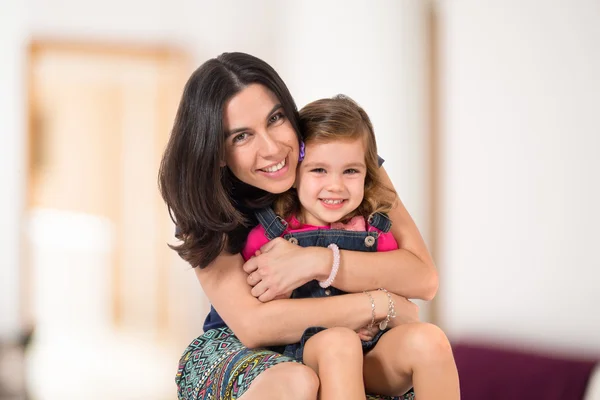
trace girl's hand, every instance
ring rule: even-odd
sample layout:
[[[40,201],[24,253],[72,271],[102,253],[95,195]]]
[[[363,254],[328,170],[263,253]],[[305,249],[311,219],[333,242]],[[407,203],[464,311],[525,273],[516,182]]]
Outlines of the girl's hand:
[[[318,272],[320,267],[324,267],[327,263],[332,264],[333,255],[329,249],[318,247],[303,248],[293,244],[282,238],[275,238],[263,246],[257,254],[246,262],[243,267],[248,276],[247,283],[253,287],[250,293],[262,302],[266,302],[292,292],[293,290],[314,279],[326,279],[328,275],[322,276]]]
[[[366,327],[360,328],[357,332],[358,335],[361,341],[371,341],[380,330],[377,324],[374,325],[374,326],[370,328]]]

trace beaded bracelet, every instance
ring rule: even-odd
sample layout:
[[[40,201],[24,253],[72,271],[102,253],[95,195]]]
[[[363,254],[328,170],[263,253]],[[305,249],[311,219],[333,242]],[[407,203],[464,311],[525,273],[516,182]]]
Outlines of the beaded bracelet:
[[[371,316],[372,316],[370,324],[366,327],[369,329],[370,329],[374,326],[375,322],[376,313],[375,312],[375,302],[373,297],[370,292],[364,291],[363,293],[367,295],[370,299],[371,303]]]
[[[386,329],[390,320],[396,317],[395,304],[392,298],[390,293],[385,289],[384,288],[380,288],[379,290],[385,292],[388,298],[388,311],[387,315],[385,319],[379,323],[379,327],[382,331]]]
[[[332,243],[327,247],[332,250],[333,254],[333,262],[331,272],[328,278],[324,281],[319,281],[320,288],[328,288],[333,282],[338,272],[340,264],[340,254],[339,249],[337,245]]]

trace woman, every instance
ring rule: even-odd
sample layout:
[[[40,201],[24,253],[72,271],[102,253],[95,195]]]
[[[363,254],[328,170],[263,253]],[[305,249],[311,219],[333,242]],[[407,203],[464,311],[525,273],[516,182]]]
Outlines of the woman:
[[[306,328],[313,326],[337,327],[329,339],[331,351],[344,350],[354,331],[369,324],[373,313],[378,322],[387,316],[388,298],[377,288],[384,287],[392,294],[398,316],[396,323],[411,322],[417,319],[417,308],[405,298],[432,299],[437,289],[437,272],[418,230],[400,201],[389,214],[393,222],[392,232],[401,247],[396,251],[380,253],[342,251],[335,287],[352,294],[320,299],[276,299],[309,281],[327,279],[332,268],[332,253],[324,248],[301,248],[278,238],[262,248],[262,254],[244,264],[240,252],[250,228],[256,225],[252,210],[270,205],[276,196],[293,186],[300,150],[300,136],[296,106],[286,86],[274,70],[263,61],[244,53],[226,53],[205,63],[193,73],[186,85],[169,142],[164,154],[159,174],[160,189],[178,230],[180,245],[172,247],[195,268],[196,274],[213,307],[205,325],[205,333],[190,344],[182,358],[177,378],[180,399],[224,398],[261,399],[316,399],[319,385],[313,370],[278,353],[259,348],[297,342]],[[425,328],[405,332],[414,337],[414,347],[422,351],[423,368],[453,358],[445,335],[433,325],[421,325]],[[376,388],[379,393],[398,394],[393,381]],[[394,337],[387,335],[382,351],[394,351]],[[364,364],[379,364],[376,352],[365,355]],[[378,365],[379,375],[399,365]],[[384,183],[393,187],[384,169],[379,168]],[[376,308],[371,310],[372,304],[362,291],[373,297]],[[368,388],[372,377],[365,375],[365,384]]]

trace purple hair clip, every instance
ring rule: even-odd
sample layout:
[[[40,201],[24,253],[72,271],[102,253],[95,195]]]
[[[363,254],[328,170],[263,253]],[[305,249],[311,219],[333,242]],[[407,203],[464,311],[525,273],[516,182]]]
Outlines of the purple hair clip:
[[[303,160],[305,156],[305,145],[303,141],[300,141],[299,156],[299,162],[303,161]]]

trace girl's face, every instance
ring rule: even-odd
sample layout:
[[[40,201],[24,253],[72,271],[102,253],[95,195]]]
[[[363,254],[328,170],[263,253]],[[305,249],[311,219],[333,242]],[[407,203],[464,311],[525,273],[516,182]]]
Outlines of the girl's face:
[[[339,140],[323,143],[307,143],[304,161],[299,165],[296,184],[299,200],[302,206],[302,213],[303,223],[320,226],[327,225],[339,221],[359,206],[363,199],[366,174],[365,151],[365,144],[363,139],[359,138],[354,140]]]
[[[226,104],[224,112],[224,126],[226,134],[225,145],[226,158],[224,162],[236,177],[245,183],[274,194],[283,192],[289,189],[294,183],[299,153],[299,145],[298,138],[276,95],[262,85],[254,84],[248,86],[236,95]]]

